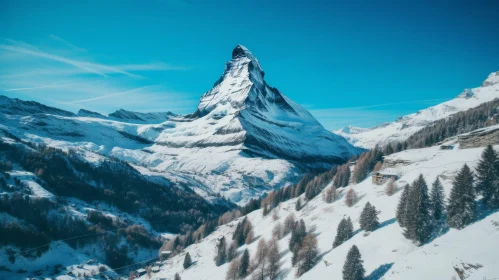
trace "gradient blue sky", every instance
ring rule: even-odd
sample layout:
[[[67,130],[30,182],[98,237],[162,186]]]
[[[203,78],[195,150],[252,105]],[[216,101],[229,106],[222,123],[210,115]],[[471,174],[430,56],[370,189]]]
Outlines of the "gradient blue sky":
[[[234,46],[242,44],[249,48],[260,61],[266,73],[267,82],[308,109],[329,129],[337,129],[347,125],[372,126],[441,102],[454,97],[464,89],[479,86],[489,73],[499,70],[499,1],[204,1],[53,1],[0,0],[0,94],[39,102],[76,112],[80,108],[109,113],[120,108],[141,111],[172,111],[178,113],[194,112],[200,96],[211,87],[221,74]]]

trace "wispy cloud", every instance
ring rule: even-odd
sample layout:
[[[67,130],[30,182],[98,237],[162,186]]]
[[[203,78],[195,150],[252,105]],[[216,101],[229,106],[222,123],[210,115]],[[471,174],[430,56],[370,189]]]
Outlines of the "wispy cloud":
[[[6,89],[4,90],[5,92],[16,91],[32,90],[48,88],[53,88],[70,86],[74,85],[83,84],[87,82],[78,82],[76,83],[62,84],[58,84],[42,86],[32,87],[16,88]]]
[[[106,76],[106,73],[118,73],[132,77],[141,77],[127,71],[107,65],[95,63],[84,61],[76,60],[53,54],[43,51],[33,46],[29,47],[24,47],[20,45],[10,45],[0,44],[0,48],[9,51],[32,56],[43,58],[67,64],[75,67],[82,70],[102,76]]]
[[[50,34],[49,37],[50,38],[53,40],[58,42],[61,43],[67,47],[68,47],[74,50],[81,52],[86,52],[88,51],[84,48],[79,47],[64,39],[56,35],[52,34]]]
[[[68,102],[61,102],[61,104],[70,104],[85,103],[89,102],[94,101],[111,98],[114,97],[126,95],[142,91],[149,87],[141,87],[133,89],[109,94],[107,94],[91,98],[76,100],[75,100]]]
[[[372,126],[380,123],[381,122],[392,121],[403,114],[398,110],[388,110],[386,109],[380,110],[380,108],[399,105],[416,104],[429,104],[441,102],[448,99],[426,99],[424,100],[416,100],[397,102],[375,104],[351,107],[329,108],[325,108],[315,109],[308,106],[311,113],[316,118],[328,129],[338,129],[345,126],[352,125],[364,127]]]
[[[102,63],[103,56],[99,54],[94,54],[56,35],[49,35],[50,41],[40,46],[9,39],[0,40],[0,90],[9,96],[38,101],[46,104],[71,110],[83,108],[94,111],[109,112],[120,108],[144,111],[148,108],[155,107],[159,111],[182,109],[181,113],[189,113],[194,107],[197,102],[191,100],[192,94],[175,91],[155,79],[154,75],[147,75],[153,71],[175,71],[188,70],[188,67],[173,65],[159,61],[143,63],[130,62],[123,59],[106,57],[105,61],[115,63]],[[56,47],[52,48],[54,41],[58,42]]]

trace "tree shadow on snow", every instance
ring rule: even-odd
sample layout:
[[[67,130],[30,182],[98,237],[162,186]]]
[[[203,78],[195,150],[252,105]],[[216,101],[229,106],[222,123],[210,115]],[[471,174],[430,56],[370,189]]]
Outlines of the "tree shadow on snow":
[[[365,280],[378,280],[380,279],[390,270],[394,263],[387,263],[389,264],[384,264],[380,266],[376,269],[369,275],[365,277]]]
[[[473,222],[474,223],[478,222],[495,213],[499,211],[499,209],[492,209],[487,206],[483,201],[484,200],[477,201],[475,219]]]
[[[392,224],[395,223],[396,219],[397,218],[394,218],[387,220],[379,224],[377,228],[375,229],[378,230],[382,228]]]
[[[322,260],[322,258],[333,250],[332,245],[331,248],[326,251],[323,252],[318,255],[318,259],[321,260]]]
[[[291,250],[287,249],[285,250],[281,253],[280,254],[280,258],[281,258],[287,254],[291,252],[289,251]]]

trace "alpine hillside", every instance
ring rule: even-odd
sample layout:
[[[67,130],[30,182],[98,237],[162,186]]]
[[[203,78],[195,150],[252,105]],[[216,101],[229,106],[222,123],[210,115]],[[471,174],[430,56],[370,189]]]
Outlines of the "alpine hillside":
[[[455,113],[464,111],[478,106],[483,103],[499,98],[499,72],[493,72],[487,78],[479,87],[465,90],[455,98],[446,102],[421,110],[415,113],[400,117],[396,121],[385,123],[369,128],[362,128],[350,126],[335,131],[335,133],[344,137],[351,143],[356,146],[364,148],[373,148],[376,144],[383,146],[389,143],[403,142],[416,132],[433,123],[438,120],[443,119]]]

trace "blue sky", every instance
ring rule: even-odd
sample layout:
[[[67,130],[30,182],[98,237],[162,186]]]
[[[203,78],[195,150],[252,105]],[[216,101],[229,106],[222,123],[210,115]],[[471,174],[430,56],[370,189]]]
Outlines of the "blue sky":
[[[109,113],[120,108],[141,111],[172,111],[178,113],[189,113],[195,110],[200,96],[210,88],[223,72],[225,62],[230,59],[232,48],[239,44],[247,46],[259,60],[266,73],[267,82],[298,103],[303,105],[329,129],[337,129],[347,125],[372,126],[453,98],[464,89],[479,86],[489,73],[499,70],[499,1],[491,1],[220,1],[54,1],[0,0],[0,94],[39,102],[76,112],[80,108]]]

